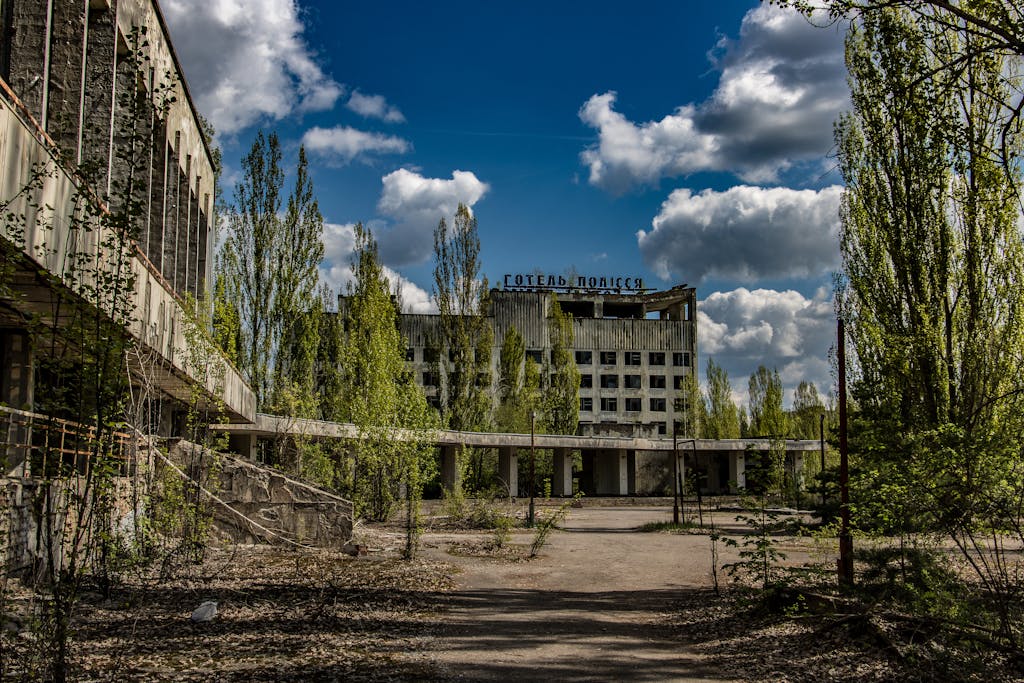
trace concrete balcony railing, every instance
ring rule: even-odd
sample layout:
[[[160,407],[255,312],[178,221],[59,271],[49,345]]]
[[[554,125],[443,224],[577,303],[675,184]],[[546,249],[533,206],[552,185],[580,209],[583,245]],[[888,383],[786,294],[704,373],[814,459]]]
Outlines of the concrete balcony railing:
[[[255,395],[237,371],[187,315],[179,297],[134,242],[117,246],[112,232],[99,222],[82,218],[94,212],[82,210],[83,201],[99,202],[73,173],[63,166],[48,138],[5,84],[0,83],[4,92],[0,100],[0,230],[6,252],[13,254],[13,270],[4,276],[14,295],[4,302],[22,314],[44,321],[51,329],[60,330],[59,307],[53,306],[58,294],[74,296],[103,308],[108,305],[90,294],[98,281],[118,263],[130,271],[134,290],[128,293],[131,314],[124,324],[140,350],[134,363],[146,366],[146,376],[163,392],[186,401],[195,400],[198,386],[201,402],[221,408],[231,422],[251,422],[255,416]],[[88,264],[88,268],[75,270],[73,264]]]

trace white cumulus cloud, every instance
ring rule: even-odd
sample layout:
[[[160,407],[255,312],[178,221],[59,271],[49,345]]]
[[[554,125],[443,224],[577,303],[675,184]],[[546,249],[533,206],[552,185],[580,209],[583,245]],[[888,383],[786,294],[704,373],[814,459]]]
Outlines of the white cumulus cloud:
[[[638,244],[645,261],[663,278],[674,276],[698,283],[708,274],[749,282],[764,278],[817,277],[837,267],[839,260],[839,209],[842,187],[832,186],[818,191],[783,188],[765,188],[743,185],[722,191],[706,190],[696,194],[688,189],[678,189],[671,193],[652,222],[651,230],[637,232]]]
[[[355,90],[351,95],[346,105],[348,109],[366,118],[376,118],[391,123],[405,123],[405,118],[401,111],[392,105],[388,104],[384,96],[380,95],[367,95]]]
[[[580,120],[598,131],[599,141],[581,153],[581,161],[588,167],[590,183],[618,194],[639,185],[654,185],[662,179],[703,171],[730,171],[748,182],[768,182],[796,162],[821,159],[832,147],[832,124],[839,112],[848,107],[849,97],[843,55],[843,37],[839,29],[813,27],[797,12],[765,3],[745,14],[737,40],[721,39],[711,57],[720,74],[717,88],[707,101],[682,105],[661,120],[635,123],[614,109],[617,93],[594,94],[580,109]]]
[[[781,291],[766,289],[749,290],[742,287],[731,291],[713,293],[698,303],[698,349],[703,369],[708,357],[728,371],[735,395],[745,401],[748,377],[761,365],[778,370],[786,391],[787,402],[791,402],[794,390],[800,381],[812,381],[823,395],[831,390],[832,384],[828,354],[834,339],[835,321],[832,297],[824,287],[809,298],[793,290]]]
[[[279,120],[295,112],[329,110],[344,93],[344,87],[325,73],[303,36],[304,29],[297,0],[165,0],[161,4],[172,38],[198,109],[210,119],[219,135],[231,135],[264,119]]]
[[[303,136],[302,141],[307,150],[331,162],[342,164],[347,164],[358,157],[370,154],[402,154],[411,150],[411,143],[400,137],[364,131],[347,126],[338,126],[331,128],[316,127],[307,130]]]
[[[383,262],[393,267],[425,261],[432,254],[433,232],[442,217],[451,222],[459,202],[472,208],[489,190],[488,184],[478,179],[474,172],[454,170],[450,179],[426,177],[409,169],[398,169],[382,178],[382,191],[377,210],[391,221],[390,227],[377,235]]]
[[[325,257],[320,269],[321,281],[328,285],[336,294],[345,293],[347,286],[355,280],[351,267],[351,258],[355,243],[354,236],[354,224],[325,223],[323,235],[325,250]],[[429,293],[391,268],[385,267],[384,273],[389,282],[392,291],[400,291],[404,311],[412,313],[427,313],[436,312],[436,306]]]

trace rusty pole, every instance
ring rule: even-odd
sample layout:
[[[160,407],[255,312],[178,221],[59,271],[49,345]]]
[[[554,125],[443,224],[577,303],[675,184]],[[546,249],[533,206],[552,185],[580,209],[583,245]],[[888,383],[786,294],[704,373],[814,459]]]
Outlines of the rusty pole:
[[[853,548],[850,524],[849,493],[849,467],[848,460],[846,374],[844,320],[840,318],[837,325],[839,392],[839,415],[841,526],[839,540],[839,583],[847,585],[853,585]]]

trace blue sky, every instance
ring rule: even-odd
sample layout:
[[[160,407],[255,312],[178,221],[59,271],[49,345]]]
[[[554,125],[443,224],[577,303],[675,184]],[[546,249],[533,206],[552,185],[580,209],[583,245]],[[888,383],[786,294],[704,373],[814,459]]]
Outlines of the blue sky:
[[[728,369],[738,398],[745,397],[746,378],[761,363],[778,368],[789,391],[802,379],[814,381],[823,393],[831,388],[827,353],[833,334],[830,274],[838,267],[837,212],[841,182],[832,162],[832,121],[848,106],[840,28],[811,26],[802,17],[754,2],[512,3],[315,2],[308,0],[165,0],[162,5],[196,105],[215,124],[227,167],[222,188],[229,199],[244,154],[257,130],[276,131],[285,145],[286,166],[293,166],[299,143],[310,153],[314,183],[326,223],[323,279],[336,288],[345,284],[352,223],[360,220],[374,228],[384,260],[411,310],[430,309],[432,228],[460,202],[470,204],[479,222],[484,272],[494,282],[505,273],[534,271],[642,276],[648,286],[667,287],[685,282],[698,287],[700,363],[711,357]]]

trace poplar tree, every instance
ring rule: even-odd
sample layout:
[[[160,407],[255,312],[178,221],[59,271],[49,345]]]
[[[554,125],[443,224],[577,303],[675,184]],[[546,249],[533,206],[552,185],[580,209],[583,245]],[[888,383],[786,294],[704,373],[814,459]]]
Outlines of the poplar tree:
[[[360,223],[354,227],[355,245],[352,260],[354,282],[349,285],[341,350],[340,419],[355,424],[360,437],[351,444],[352,467],[341,468],[352,473],[348,488],[358,515],[380,521],[387,520],[399,496],[400,486],[404,485],[411,504],[415,505],[419,498],[430,447],[423,430],[433,427],[432,414],[422,391],[405,368],[406,341],[398,328],[398,312],[378,257],[377,245],[370,231]],[[403,433],[399,441],[399,430],[415,430]]]
[[[741,438],[740,412],[732,398],[732,388],[726,371],[709,357],[706,370],[707,392],[707,417],[703,431],[705,438],[716,439],[730,439]]]
[[[819,437],[820,427],[820,417],[825,411],[825,407],[818,393],[816,386],[812,382],[801,381],[795,390],[791,422],[792,426],[791,432],[794,438],[805,439],[815,439]]]
[[[487,317],[489,300],[487,279],[480,274],[480,243],[476,219],[468,207],[460,203],[450,228],[445,218],[441,219],[434,233],[434,251],[435,259],[433,292],[439,311],[438,338],[432,344],[440,351],[437,365],[444,389],[443,418],[449,428],[464,431],[483,431],[491,426],[492,399],[491,354],[493,331]],[[469,459],[459,464],[460,469],[469,466],[469,485],[475,489],[482,485],[483,469],[483,452],[480,448],[460,451]]]
[[[552,296],[548,324],[550,351],[549,382],[543,394],[544,426],[549,433],[560,434],[575,434],[578,425],[579,411],[579,395],[580,373],[573,356],[575,336],[573,318],[571,314],[564,313],[556,297]]]
[[[489,300],[487,279],[480,274],[480,243],[476,219],[468,207],[460,203],[450,229],[445,218],[441,219],[434,235],[434,250],[435,260],[433,292],[440,316],[440,338],[437,345],[441,351],[439,360],[445,381],[446,393],[444,416],[449,427],[456,430],[477,431],[487,428],[490,422],[491,391],[490,360],[493,332],[487,318]]]
[[[679,435],[691,438],[705,438],[708,431],[708,414],[707,405],[701,392],[699,384],[695,376],[691,373],[684,376],[678,397],[675,402],[676,411],[680,414]]]
[[[217,296],[215,337],[238,351],[236,362],[248,377],[256,396],[258,409],[311,416],[316,412],[312,381],[315,350],[318,344],[319,299],[315,294],[318,280],[317,269],[323,256],[322,219],[314,194],[304,150],[300,148],[294,189],[289,195],[283,217],[281,211],[283,181],[280,144],[276,134],[265,136],[260,132],[242,161],[243,179],[235,187],[235,200],[227,221],[227,233],[219,260],[221,270],[217,278],[223,286],[223,296]]]

